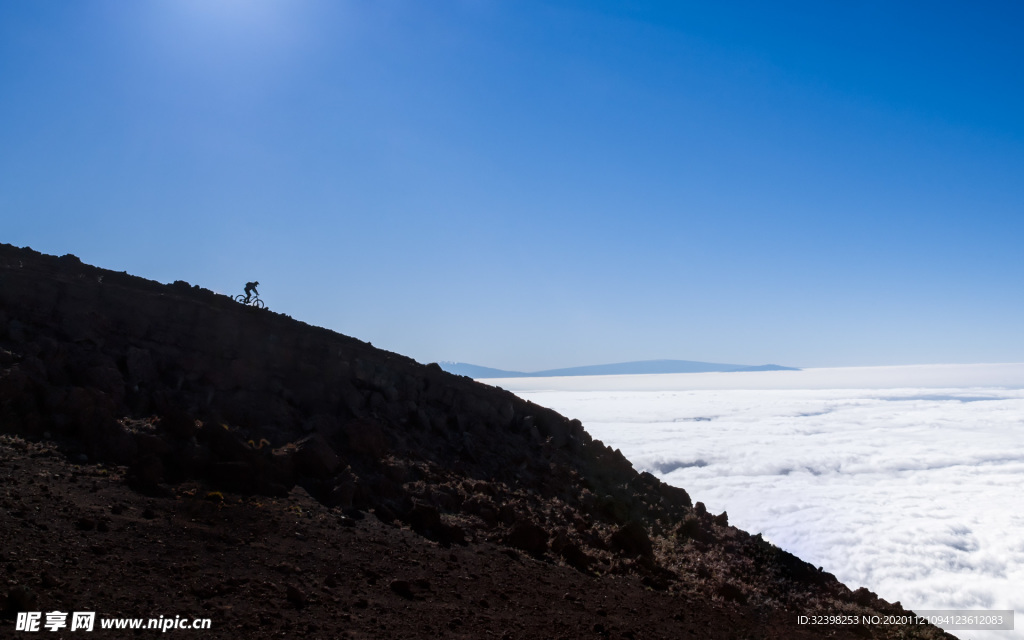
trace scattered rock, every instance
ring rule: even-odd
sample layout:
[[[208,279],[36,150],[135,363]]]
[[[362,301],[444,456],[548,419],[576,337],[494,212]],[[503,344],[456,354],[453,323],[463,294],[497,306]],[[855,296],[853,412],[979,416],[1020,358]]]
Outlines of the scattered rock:
[[[294,472],[299,476],[305,476],[313,478],[326,478],[332,475],[340,463],[340,459],[321,434],[317,433],[302,438],[296,442],[294,452]]]
[[[532,522],[525,520],[520,520],[514,524],[506,539],[507,544],[535,556],[543,555],[547,550],[549,537],[547,531]]]
[[[413,599],[414,595],[412,590],[412,586],[407,580],[396,580],[391,581],[389,585],[390,590],[400,596],[407,599]]]
[[[747,597],[743,590],[732,582],[721,582],[717,588],[717,593],[725,599],[743,604],[747,604]]]
[[[294,585],[288,585],[286,588],[286,600],[295,607],[300,609],[306,606],[308,602],[308,598],[306,593]]]
[[[611,535],[610,544],[612,548],[630,557],[641,556],[647,558],[653,557],[653,546],[645,528],[639,522],[631,521],[618,529]]]

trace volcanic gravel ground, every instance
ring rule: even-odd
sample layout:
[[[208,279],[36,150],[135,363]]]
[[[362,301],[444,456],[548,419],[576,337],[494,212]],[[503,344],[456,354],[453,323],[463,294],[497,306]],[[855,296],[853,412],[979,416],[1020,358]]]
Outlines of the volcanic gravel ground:
[[[651,591],[633,576],[588,576],[567,567],[549,564],[491,544],[445,548],[403,528],[368,517],[358,521],[317,503],[299,488],[283,499],[208,492],[195,483],[176,486],[170,495],[155,497],[138,494],[123,483],[124,468],[71,464],[51,445],[0,435],[0,558],[6,577],[7,608],[0,629],[14,630],[14,611],[96,611],[97,624],[90,637],[145,637],[159,631],[100,631],[102,618],[210,618],[211,630],[170,630],[170,634],[187,637],[316,638],[668,638],[860,637],[841,627],[794,630],[791,616],[725,602],[713,610],[688,608],[686,596]],[[42,637],[82,637],[65,629],[61,632],[40,631]]]

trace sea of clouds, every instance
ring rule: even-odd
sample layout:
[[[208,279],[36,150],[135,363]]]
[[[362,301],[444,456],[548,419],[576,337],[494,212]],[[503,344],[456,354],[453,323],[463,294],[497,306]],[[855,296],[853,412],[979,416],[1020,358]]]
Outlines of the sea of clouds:
[[[864,586],[910,610],[957,609],[1015,609],[1017,629],[1024,627],[1024,485],[1024,364],[809,369],[798,371],[501,379],[484,380],[581,421],[592,435],[624,453],[636,467],[684,489],[715,513],[727,510],[731,524],[764,537],[801,558],[832,573],[851,588]],[[955,631],[960,638],[1021,638],[1022,631]]]

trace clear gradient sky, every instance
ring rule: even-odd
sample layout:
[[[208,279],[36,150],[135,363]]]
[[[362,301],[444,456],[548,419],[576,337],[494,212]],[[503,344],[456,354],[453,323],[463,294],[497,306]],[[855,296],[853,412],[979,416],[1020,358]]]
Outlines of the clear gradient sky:
[[[269,307],[427,362],[449,359],[520,371],[655,358],[816,366],[1024,361],[1024,4],[1013,2],[611,2],[596,0],[149,0],[3,0],[0,4],[0,241],[55,254],[73,253],[89,263],[166,282],[183,280],[229,294],[255,278]]]

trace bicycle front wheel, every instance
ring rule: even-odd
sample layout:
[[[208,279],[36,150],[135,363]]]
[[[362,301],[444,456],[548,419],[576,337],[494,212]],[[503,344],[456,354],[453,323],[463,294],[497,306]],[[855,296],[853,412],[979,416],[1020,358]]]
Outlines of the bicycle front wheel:
[[[261,309],[265,309],[266,307],[265,303],[261,300],[257,298],[251,301],[251,305],[257,308]]]

